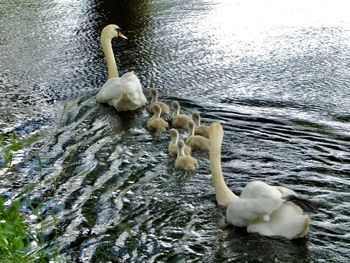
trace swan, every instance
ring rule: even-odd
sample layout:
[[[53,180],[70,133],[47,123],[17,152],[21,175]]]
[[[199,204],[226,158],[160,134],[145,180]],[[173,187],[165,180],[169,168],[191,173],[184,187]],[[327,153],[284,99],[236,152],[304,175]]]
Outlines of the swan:
[[[242,227],[247,227],[247,231],[259,234],[265,236],[280,236],[289,239],[294,239],[304,237],[308,232],[310,221],[310,217],[304,213],[302,208],[312,210],[316,209],[316,206],[310,201],[299,197],[294,191],[284,187],[276,186],[271,186],[261,181],[253,181],[248,183],[243,189],[239,197],[229,190],[224,180],[221,165],[221,148],[223,137],[223,131],[222,126],[218,123],[212,123],[209,131],[210,139],[210,162],[217,203],[226,208],[226,218],[229,223],[235,226]]]
[[[177,143],[179,139],[179,133],[176,129],[172,128],[170,131],[170,134],[171,140],[168,147],[168,152],[170,156],[176,156],[178,152],[177,147]],[[185,145],[184,147],[185,155],[190,155],[191,153],[191,149],[189,146]]]
[[[128,72],[119,77],[116,63],[112,47],[112,40],[115,36],[117,38],[119,37],[127,39],[120,31],[121,29],[117,25],[111,24],[103,28],[101,35],[101,42],[103,51],[106,59],[108,72],[108,79],[97,94],[96,99],[98,103],[106,103],[114,107],[118,111],[131,111],[142,107],[148,102],[142,90],[141,84],[137,76],[132,72]]]
[[[191,120],[188,122],[189,130],[190,128],[188,137],[185,142],[187,145],[191,147],[191,149],[196,150],[205,151],[209,151],[209,139],[200,135],[195,135],[194,132],[196,126],[192,120]]]
[[[179,105],[178,101],[173,101],[172,104],[173,113],[172,118],[172,126],[176,128],[187,129],[188,129],[188,122],[192,119],[188,116],[183,114],[180,114],[180,103]]]
[[[167,129],[169,125],[165,120],[160,117],[161,115],[161,110],[160,106],[156,104],[152,108],[152,110],[154,114],[148,121],[147,124],[147,128],[154,131],[159,132],[165,132]]]
[[[163,103],[165,102],[158,101],[158,92],[156,88],[151,88],[150,92],[151,98],[151,103],[149,107],[150,112],[154,104],[158,104],[161,108],[162,111],[161,112],[162,115],[166,115],[170,113],[170,110],[167,104]]]
[[[196,135],[200,135],[204,137],[209,138],[209,126],[203,125],[201,125],[201,118],[199,113],[197,112],[193,112],[192,115],[192,119],[194,122],[196,127],[194,133]]]
[[[175,168],[193,172],[197,170],[198,166],[198,161],[190,155],[186,155],[185,152],[184,147],[185,149],[185,144],[183,140],[179,140],[177,143],[178,152],[177,157],[175,161]]]

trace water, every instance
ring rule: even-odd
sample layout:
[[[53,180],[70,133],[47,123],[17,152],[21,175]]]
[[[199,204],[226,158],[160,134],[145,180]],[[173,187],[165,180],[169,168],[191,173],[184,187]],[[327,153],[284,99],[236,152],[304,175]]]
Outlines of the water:
[[[350,236],[349,238],[350,112],[350,22],[347,2],[338,0],[308,1],[228,1],[223,0],[193,1],[124,1],[64,0],[36,1],[0,1],[0,127],[3,132],[15,132],[26,142],[24,150],[17,154],[18,172],[1,181],[1,194],[14,199],[23,193],[42,212],[47,222],[55,218],[54,225],[47,230],[47,243],[61,246],[63,258],[69,262],[348,262]],[[307,238],[292,241],[258,236],[230,226],[225,222],[224,211],[217,207],[209,169],[208,155],[204,153],[194,154],[201,164],[197,173],[188,174],[174,170],[173,160],[167,156],[168,134],[156,135],[145,129],[148,116],[145,110],[129,114],[118,114],[110,107],[97,104],[94,97],[106,78],[106,68],[99,42],[100,30],[108,23],[117,23],[130,40],[113,42],[121,74],[133,69],[141,80],[146,94],[153,85],[158,88],[162,99],[170,104],[174,99],[179,100],[184,112],[200,111],[204,123],[219,121],[224,125],[223,168],[227,184],[237,193],[249,181],[259,179],[271,184],[288,186],[317,202],[321,208],[312,217],[312,224]],[[41,225],[32,218],[29,223],[34,227]],[[24,204],[23,212],[31,214]]]

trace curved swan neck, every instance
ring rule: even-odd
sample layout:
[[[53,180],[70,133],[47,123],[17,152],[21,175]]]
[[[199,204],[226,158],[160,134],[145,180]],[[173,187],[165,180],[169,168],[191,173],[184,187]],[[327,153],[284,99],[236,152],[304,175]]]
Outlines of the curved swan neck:
[[[173,104],[173,115],[171,116],[175,117],[178,116],[180,112],[180,108],[179,104]]]
[[[178,152],[177,157],[181,157],[185,155],[184,146],[184,145],[179,146],[179,143],[178,146]]]
[[[195,125],[191,125],[193,126],[190,126],[189,137],[194,136],[195,129]]]
[[[177,133],[175,133],[172,137],[171,144],[170,142],[171,145],[176,144],[177,144],[179,138],[179,134]]]
[[[105,31],[102,31],[101,38],[101,43],[104,55],[105,55],[107,65],[108,75],[108,79],[119,76],[116,62],[113,51],[112,46],[112,38],[108,37]]]
[[[193,118],[192,118],[196,126],[199,126],[201,124],[201,120],[199,115],[195,116],[197,115],[193,116]]]
[[[154,93],[151,93],[151,104],[159,102],[158,101],[158,94],[156,90]]]
[[[152,117],[155,118],[160,118],[161,114],[161,110],[159,109],[155,110],[152,112],[154,113]]]
[[[227,207],[233,201],[239,198],[228,188],[226,184],[222,173],[221,160],[221,148],[223,137],[223,131],[222,126],[218,123],[213,123],[209,129],[209,140],[210,147],[209,151],[210,159],[210,163],[214,186],[216,194],[216,198],[217,202],[220,206]]]

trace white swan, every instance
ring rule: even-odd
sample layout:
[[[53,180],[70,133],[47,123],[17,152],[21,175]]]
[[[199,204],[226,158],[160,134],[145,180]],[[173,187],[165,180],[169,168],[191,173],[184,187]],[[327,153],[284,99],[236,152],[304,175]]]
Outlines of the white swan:
[[[209,131],[210,141],[210,160],[214,186],[216,194],[216,199],[219,205],[227,208],[226,213],[226,218],[229,223],[235,226],[242,227],[247,227],[247,231],[257,233],[266,236],[279,236],[292,239],[304,237],[308,232],[310,221],[309,216],[304,214],[302,208],[300,207],[314,209],[315,207],[311,202],[301,198],[293,191],[287,188],[276,186],[272,186],[260,181],[255,181],[248,183],[242,191],[239,197],[230,191],[225,183],[221,167],[221,148],[223,137],[223,131],[222,126],[218,123],[213,123],[210,127]],[[294,202],[298,203],[300,206],[296,205]]]
[[[120,32],[120,28],[116,25],[111,24],[103,28],[101,35],[101,42],[104,54],[106,59],[108,71],[108,79],[97,95],[96,100],[100,103],[107,103],[112,106],[118,111],[131,111],[142,107],[148,102],[142,90],[141,84],[134,72],[128,72],[119,77],[116,63],[112,47],[112,38],[117,37],[127,38]]]

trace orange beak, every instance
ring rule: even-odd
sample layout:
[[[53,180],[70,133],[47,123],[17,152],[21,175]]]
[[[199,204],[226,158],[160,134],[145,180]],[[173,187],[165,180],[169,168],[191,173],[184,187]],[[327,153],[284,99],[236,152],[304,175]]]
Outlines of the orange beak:
[[[118,32],[118,37],[124,38],[125,39],[129,39],[127,37],[120,32]]]

